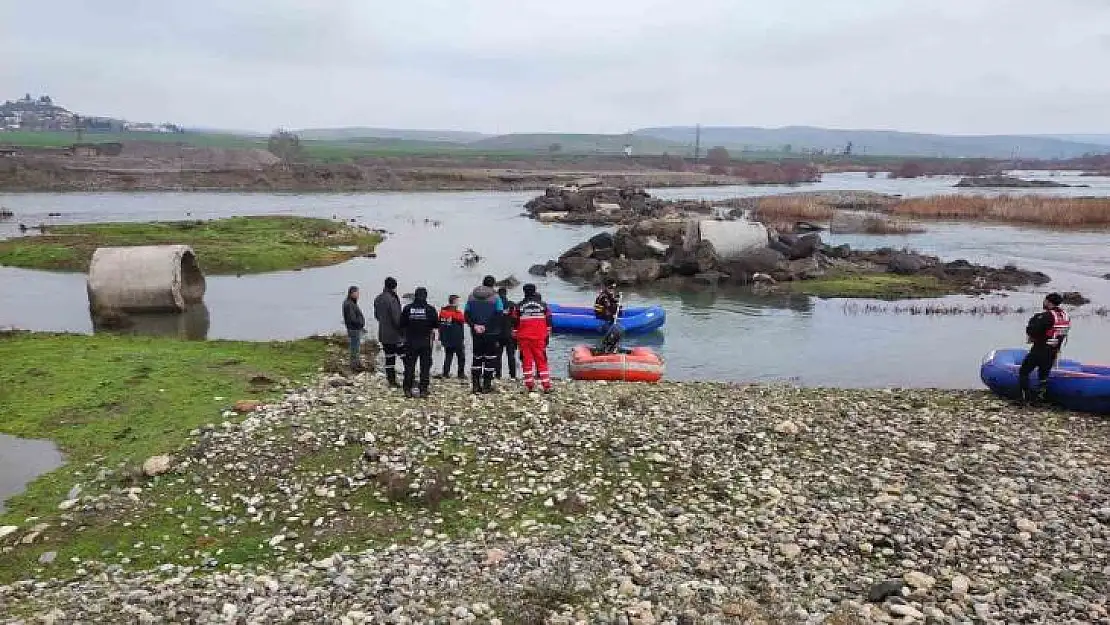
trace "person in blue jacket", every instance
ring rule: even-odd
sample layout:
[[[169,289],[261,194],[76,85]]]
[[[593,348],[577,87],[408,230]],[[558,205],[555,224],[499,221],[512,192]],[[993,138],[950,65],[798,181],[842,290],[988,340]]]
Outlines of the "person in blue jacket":
[[[492,276],[485,276],[481,285],[473,290],[468,299],[464,309],[464,317],[471,330],[472,350],[471,376],[473,394],[493,393],[492,382],[499,353],[499,341],[504,320],[504,305],[495,290],[496,279]]]

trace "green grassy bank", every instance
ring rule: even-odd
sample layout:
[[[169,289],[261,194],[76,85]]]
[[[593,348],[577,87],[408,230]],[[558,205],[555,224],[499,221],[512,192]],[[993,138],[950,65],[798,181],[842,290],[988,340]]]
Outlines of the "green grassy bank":
[[[380,235],[342,223],[325,219],[285,216],[254,216],[202,221],[136,223],[105,223],[50,226],[43,236],[29,236],[0,241],[0,264],[22,268],[65,271],[86,271],[93,253],[98,247],[176,244],[192,245],[205,272],[214,275],[258,273],[336,264],[372,252],[381,239]]]
[[[960,293],[960,289],[947,286],[934,276],[902,275],[887,273],[844,273],[808,280],[794,281],[783,286],[791,292],[823,298],[859,298],[889,300],[910,299],[940,297]]]
[[[82,495],[126,485],[147,457],[175,451],[185,443],[192,428],[223,421],[222,412],[238,400],[279,398],[284,386],[317,373],[329,350],[323,339],[281,343],[256,343],[221,341],[193,342],[138,337],[55,335],[14,332],[0,335],[0,432],[21,437],[53,440],[65,455],[67,464],[33,482],[25,492],[8,500],[0,525],[27,525],[27,518],[36,517],[51,525],[49,544],[35,544],[0,557],[0,580],[18,579],[29,571],[41,551],[64,545],[65,557],[95,557],[105,551],[164,533],[168,528],[148,525],[121,531],[117,523],[81,529],[58,521],[59,505],[75,484],[84,484]],[[99,468],[111,468],[112,476],[98,476]]]

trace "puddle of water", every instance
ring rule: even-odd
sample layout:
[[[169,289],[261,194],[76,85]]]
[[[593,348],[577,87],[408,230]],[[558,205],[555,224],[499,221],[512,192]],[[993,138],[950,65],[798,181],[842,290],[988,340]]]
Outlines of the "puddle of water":
[[[0,433],[0,513],[5,511],[4,503],[7,498],[23,491],[27,484],[39,476],[61,466],[64,462],[63,456],[51,441],[24,439]]]

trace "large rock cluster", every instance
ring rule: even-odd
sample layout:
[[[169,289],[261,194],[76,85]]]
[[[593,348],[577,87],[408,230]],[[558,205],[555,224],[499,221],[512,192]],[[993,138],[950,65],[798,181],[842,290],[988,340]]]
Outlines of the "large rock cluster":
[[[1106,585],[1110,570],[1110,424],[1096,417],[1019,409],[981,392],[810,389],[694,383],[631,386],[559,382],[555,397],[511,393],[475,398],[455,384],[436,385],[433,397],[417,404],[388,389],[380,376],[322,379],[255,413],[197,430],[169,472],[124,489],[110,475],[116,467],[88,466],[88,479],[66,510],[0,530],[2,557],[34,556],[17,581],[0,587],[4,622],[49,623],[535,623],[625,625],[716,623],[1095,623],[1110,620]],[[63,539],[84,529],[121,535],[101,551],[74,552]]]
[[[524,205],[528,215],[539,220],[578,224],[607,225],[632,223],[643,219],[692,214],[709,214],[712,209],[710,203],[693,200],[665,200],[653,197],[642,189],[605,187],[599,186],[580,188],[576,186],[547,188],[544,194],[533,199]]]
[[[640,221],[631,226],[622,226],[613,233],[603,232],[567,250],[556,260],[533,266],[528,273],[539,276],[555,273],[568,280],[592,282],[607,278],[626,285],[662,282],[674,286],[692,284],[704,286],[766,284],[815,279],[840,274],[888,273],[907,276],[916,275],[933,277],[954,293],[983,294],[1032,284],[1040,285],[1050,281],[1046,274],[1019,269],[1013,265],[997,268],[973,264],[965,260],[943,262],[937,257],[906,250],[885,249],[854,251],[848,245],[828,246],[816,232],[801,235],[769,231],[768,243],[731,258],[722,258],[708,240],[690,241],[685,220],[657,219]]]

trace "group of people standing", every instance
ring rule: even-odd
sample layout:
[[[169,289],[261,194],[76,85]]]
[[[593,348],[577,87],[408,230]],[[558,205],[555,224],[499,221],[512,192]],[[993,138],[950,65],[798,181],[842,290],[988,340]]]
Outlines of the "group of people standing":
[[[473,393],[494,393],[493,380],[502,376],[502,355],[507,362],[509,376],[515,380],[517,371],[516,354],[518,347],[522,362],[524,387],[530,392],[539,385],[544,392],[551,392],[552,388],[546,350],[549,344],[552,324],[550,311],[533,284],[523,285],[524,298],[516,303],[509,301],[506,289],[495,290],[495,278],[488,276],[473,290],[460,311],[458,295],[450,295],[447,305],[438,311],[427,302],[427,288],[419,287],[414,291],[412,302],[403,306],[396,291],[398,284],[393,277],[386,278],[383,291],[375,298],[373,308],[378,327],[378,338],[384,357],[384,371],[389,386],[400,386],[408,397],[425,397],[429,394],[433,344],[437,336],[445,351],[441,377],[449,379],[453,363],[460,379],[465,379],[465,335],[468,328],[471,338],[471,358],[470,375]],[[366,322],[358,303],[360,290],[352,285],[343,304],[343,316],[349,339],[352,370],[361,370],[361,340],[366,331]],[[396,360],[399,355],[402,359],[404,369],[401,383],[397,383]]]

